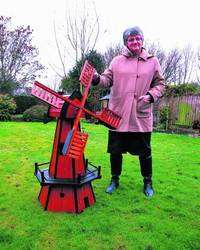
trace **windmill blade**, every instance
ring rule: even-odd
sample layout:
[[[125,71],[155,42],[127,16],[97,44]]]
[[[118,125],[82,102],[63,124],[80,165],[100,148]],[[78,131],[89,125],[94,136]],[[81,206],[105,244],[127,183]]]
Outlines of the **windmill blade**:
[[[100,120],[100,122],[104,124],[106,126],[112,129],[116,129],[118,127],[121,120],[121,117],[111,110],[107,109],[109,108],[104,108],[100,114],[101,115],[97,115],[99,120]]]
[[[41,100],[47,103],[56,108],[61,108],[62,104],[66,102],[70,104],[88,114],[98,120],[103,124],[109,128],[113,129],[117,128],[120,122],[121,118],[115,113],[107,108],[103,109],[101,113],[97,114],[89,110],[88,110],[81,105],[68,98],[58,94],[58,93],[52,90],[46,86],[36,81],[33,86],[31,94],[35,96]]]
[[[93,77],[94,73],[94,68],[86,60],[82,69],[81,74],[79,79],[81,83],[85,86],[85,88],[80,106],[72,129],[68,134],[64,144],[62,152],[64,155],[66,154],[73,158],[79,158],[82,156],[87,141],[88,135],[79,131],[79,123],[82,116],[83,110],[89,91]]]
[[[81,84],[85,86],[86,87],[91,84],[93,78],[94,72],[95,71],[93,66],[86,60],[83,66],[79,80]]]
[[[88,136],[88,134],[81,132],[77,130],[71,130],[68,134],[67,139],[66,137],[65,143],[63,147],[62,153],[65,155],[67,155],[72,158],[78,159],[82,159],[81,158],[84,152],[85,147],[87,142]]]

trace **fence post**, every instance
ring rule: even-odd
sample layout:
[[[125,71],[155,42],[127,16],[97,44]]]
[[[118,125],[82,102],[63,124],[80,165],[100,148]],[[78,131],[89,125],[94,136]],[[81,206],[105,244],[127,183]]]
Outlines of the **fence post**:
[[[170,130],[172,129],[173,119],[173,96],[169,96],[169,100],[168,98],[169,102],[169,103],[168,118],[167,129]]]

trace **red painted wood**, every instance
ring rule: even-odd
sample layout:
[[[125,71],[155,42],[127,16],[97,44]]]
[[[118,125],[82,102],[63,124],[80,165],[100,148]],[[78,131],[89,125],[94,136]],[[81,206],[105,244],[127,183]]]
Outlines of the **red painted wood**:
[[[91,84],[93,77],[94,73],[94,69],[92,65],[91,66],[87,60],[86,60],[83,66],[80,77],[79,79],[81,84],[82,84],[86,87]]]
[[[49,186],[43,186],[41,187],[40,198],[39,200],[43,208],[47,210],[47,211],[56,212],[80,213],[85,210],[86,206],[91,206],[95,203],[95,199],[91,184],[89,183],[83,184],[85,185],[75,187],[71,186],[63,186],[61,187],[51,186],[50,190],[48,195]]]
[[[48,194],[49,186],[43,186],[42,188],[41,186],[40,194],[38,198],[40,202],[43,207],[44,208],[45,208]]]
[[[58,178],[65,179],[65,178],[69,179],[73,179],[74,177],[74,172],[75,174],[75,178],[76,178],[80,175],[84,175],[85,173],[85,169],[84,156],[78,157],[79,158],[75,160],[75,165],[74,163],[75,170],[73,170],[72,165],[72,159],[73,158],[68,155],[62,155],[61,150],[59,147],[60,144],[64,143],[67,134],[71,128],[71,122],[67,120],[64,120],[58,119],[57,124],[54,141],[51,159],[50,164],[49,173],[52,178]]]
[[[95,203],[95,199],[91,184],[89,183],[88,183],[84,185],[78,190],[78,204],[79,208],[78,212],[80,212],[84,210],[86,208],[85,199],[88,199],[89,205],[90,206],[91,206]]]
[[[48,211],[57,212],[65,212],[76,213],[75,205],[74,192],[73,188],[71,187],[53,187],[51,190],[51,195],[50,193],[49,200],[47,209]]]
[[[49,170],[49,174],[53,179],[55,174],[57,162],[57,156],[59,141],[59,136],[62,122],[59,118],[57,121],[57,124],[55,132],[53,147],[52,151],[50,165]]]

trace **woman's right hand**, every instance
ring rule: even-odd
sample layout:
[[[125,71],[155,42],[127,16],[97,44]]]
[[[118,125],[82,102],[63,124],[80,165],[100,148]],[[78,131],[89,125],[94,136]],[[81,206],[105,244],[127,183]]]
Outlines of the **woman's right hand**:
[[[93,76],[92,83],[93,86],[95,86],[99,84],[100,80],[100,75],[96,72],[98,71],[96,71]]]

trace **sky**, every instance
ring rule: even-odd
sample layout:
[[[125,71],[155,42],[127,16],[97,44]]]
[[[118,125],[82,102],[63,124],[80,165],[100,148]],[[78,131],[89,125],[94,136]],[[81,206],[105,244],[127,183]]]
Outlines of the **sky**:
[[[97,51],[102,52],[111,45],[122,43],[122,34],[125,29],[137,25],[143,30],[144,38],[151,41],[159,42],[163,49],[168,50],[174,47],[182,48],[189,43],[195,48],[200,47],[200,34],[198,24],[200,4],[200,0],[181,1],[183,0],[145,0],[141,1],[127,0],[93,0],[100,19],[100,27],[102,34],[96,46]],[[60,80],[54,71],[60,68],[60,62],[55,42],[54,27],[55,22],[58,34],[63,31],[63,26],[66,21],[66,10],[73,11],[75,0],[0,0],[0,15],[12,17],[12,25],[30,25],[33,30],[33,44],[40,50],[39,58],[41,63],[48,68],[45,72],[42,78],[37,80],[43,81],[50,86],[54,84]],[[70,69],[73,63],[73,59],[69,58],[66,61],[66,68]],[[86,0],[86,6],[91,6],[91,0]],[[83,0],[77,0],[77,2],[83,2]],[[106,29],[106,33],[102,32]]]

